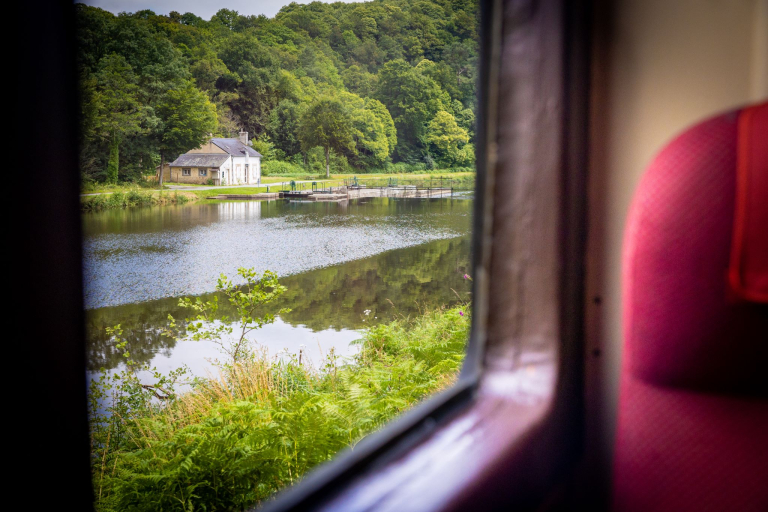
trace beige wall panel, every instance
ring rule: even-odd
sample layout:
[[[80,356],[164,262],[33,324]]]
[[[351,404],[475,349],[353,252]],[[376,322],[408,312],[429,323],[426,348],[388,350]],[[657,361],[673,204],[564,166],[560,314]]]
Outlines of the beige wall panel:
[[[707,117],[767,96],[768,17],[756,20],[757,13],[768,12],[768,2],[764,0],[620,0],[597,7],[598,29],[594,51],[591,158],[590,169],[590,206],[587,299],[589,374],[587,385],[590,401],[591,453],[601,454],[602,460],[593,462],[606,467],[612,446],[622,341],[620,267],[624,225],[631,198],[644,169],[664,144],[687,127]]]

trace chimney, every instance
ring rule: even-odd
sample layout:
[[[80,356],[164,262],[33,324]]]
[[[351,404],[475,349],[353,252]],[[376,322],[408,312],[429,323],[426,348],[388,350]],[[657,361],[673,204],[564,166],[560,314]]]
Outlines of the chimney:
[[[239,134],[239,138],[241,142],[247,146],[248,144],[248,132],[246,131],[241,130]]]

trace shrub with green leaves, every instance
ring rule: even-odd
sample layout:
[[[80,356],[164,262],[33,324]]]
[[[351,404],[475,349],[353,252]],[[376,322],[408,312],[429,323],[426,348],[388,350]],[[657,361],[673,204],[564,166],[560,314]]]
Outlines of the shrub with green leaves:
[[[190,197],[184,194],[180,194],[174,191],[173,195],[161,191],[158,195],[151,192],[142,192],[137,189],[131,189],[126,192],[120,191],[116,191],[111,194],[102,194],[84,197],[81,202],[81,212],[96,212],[111,209],[118,209],[141,206],[149,206],[169,204],[184,204],[190,201]]]
[[[307,169],[299,165],[284,161],[263,161],[261,164],[261,172],[263,176],[288,176],[305,174],[307,173]]]
[[[94,481],[98,510],[241,510],[268,499],[278,490],[299,480],[312,468],[325,462],[431,394],[453,383],[463,360],[470,321],[465,307],[432,310],[417,318],[405,318],[369,329],[359,342],[360,350],[352,360],[344,361],[331,351],[316,367],[296,354],[273,359],[255,349],[226,367],[218,378],[197,379],[192,390],[157,405],[142,405],[121,421],[120,443],[112,444],[102,436],[94,441]]]

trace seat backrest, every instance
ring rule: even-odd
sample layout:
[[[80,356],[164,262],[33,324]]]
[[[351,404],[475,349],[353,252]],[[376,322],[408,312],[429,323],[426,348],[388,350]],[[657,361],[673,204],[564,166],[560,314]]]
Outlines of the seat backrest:
[[[768,122],[755,123],[768,117],[768,102],[708,119],[680,135],[661,151],[642,178],[629,214],[623,259],[623,299],[624,349],[614,472],[614,510],[744,510],[768,511],[768,305],[757,299],[768,275],[768,224],[761,221],[768,212]]]

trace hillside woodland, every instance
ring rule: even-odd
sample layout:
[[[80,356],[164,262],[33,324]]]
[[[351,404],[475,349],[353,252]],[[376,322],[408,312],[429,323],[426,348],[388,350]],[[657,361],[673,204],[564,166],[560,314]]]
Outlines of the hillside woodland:
[[[282,8],[275,17],[245,16],[224,8],[207,21],[191,13],[160,15],[148,10],[117,14],[76,3],[78,61],[81,89],[81,167],[84,182],[136,181],[154,172],[157,165],[199,145],[211,135],[235,138],[241,129],[249,132],[254,146],[264,157],[265,169],[321,169],[329,156],[334,172],[400,171],[474,166],[474,112],[476,99],[477,7],[474,0],[379,0],[363,3],[293,3]]]

